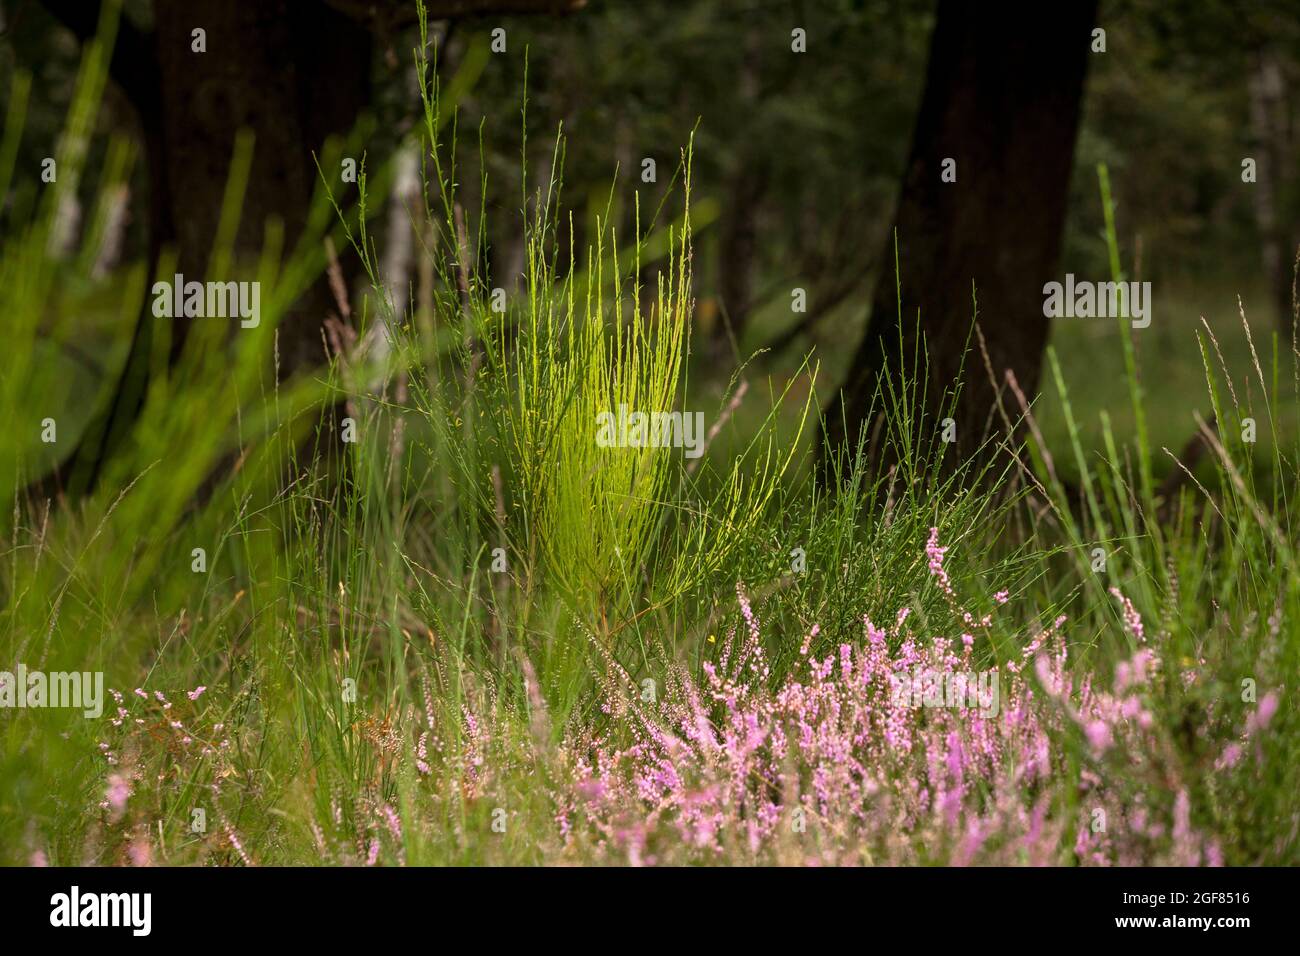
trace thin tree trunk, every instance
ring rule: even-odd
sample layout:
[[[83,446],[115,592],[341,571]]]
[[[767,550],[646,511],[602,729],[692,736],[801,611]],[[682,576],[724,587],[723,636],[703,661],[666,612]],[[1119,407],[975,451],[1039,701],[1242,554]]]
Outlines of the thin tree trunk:
[[[1266,50],[1256,55],[1249,83],[1250,121],[1257,157],[1257,176],[1252,192],[1261,242],[1261,256],[1277,313],[1278,326],[1285,333],[1289,333],[1291,302],[1290,290],[1291,278],[1289,242],[1279,216],[1277,206],[1282,187],[1282,164],[1287,153],[1283,115],[1285,94],[1282,72],[1275,56]]]
[[[744,333],[753,303],[753,273],[757,249],[757,220],[758,206],[768,186],[768,167],[763,148],[751,148],[742,149],[738,169],[733,176],[721,240],[720,255],[719,296],[723,310],[723,321],[719,323],[713,344],[719,353],[724,352],[729,338],[739,341]],[[746,34],[744,55],[738,79],[739,101],[738,108],[748,111],[760,109],[759,59],[762,47],[762,32],[752,25]]]

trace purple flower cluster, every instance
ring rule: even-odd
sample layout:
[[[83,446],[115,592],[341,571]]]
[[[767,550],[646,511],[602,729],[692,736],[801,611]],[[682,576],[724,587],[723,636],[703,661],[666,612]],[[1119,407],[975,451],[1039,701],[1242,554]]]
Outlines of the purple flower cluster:
[[[935,529],[924,546],[929,570],[953,616],[950,636],[926,633],[906,606],[883,628],[863,616],[860,639],[828,647],[817,623],[798,634],[797,664],[776,681],[758,608],[738,585],[739,618],[695,672],[682,663],[671,666],[661,681],[635,680],[607,654],[598,710],[572,719],[558,742],[532,666],[522,658],[527,718],[501,700],[491,679],[463,671],[460,704],[443,708],[425,672],[416,706],[355,725],[376,773],[350,796],[329,783],[329,815],[307,821],[318,860],[357,865],[407,862],[408,837],[489,861],[510,862],[521,851],[533,862],[1037,865],[1219,865],[1224,845],[1200,796],[1230,775],[1264,762],[1263,735],[1280,707],[1276,690],[1265,693],[1232,734],[1223,729],[1198,779],[1190,778],[1154,708],[1201,680],[1204,661],[1162,667],[1161,636],[1146,634],[1140,614],[1122,592],[1113,589],[1131,655],[1120,658],[1110,679],[1072,663],[1065,616],[1031,632],[1009,658],[995,652],[991,625],[1011,598],[1006,590],[993,594],[990,613],[976,614],[961,605]],[[175,707],[164,693],[135,690],[135,702],[115,690],[114,732],[99,745],[106,775],[97,800],[105,831],[119,833],[119,860],[147,865],[156,851],[146,825],[198,766],[207,766],[215,816],[210,847],[249,865],[256,855],[220,810],[221,780],[231,772],[229,736],[200,709],[201,685]],[[416,796],[405,804],[395,800],[394,773],[408,762]],[[140,768],[157,765],[159,743],[170,756],[154,776]]]
[[[628,682],[623,699],[604,710],[623,716],[602,731],[571,736],[565,743],[574,780],[556,815],[570,846],[594,846],[606,859],[636,863],[709,862],[1031,864],[1218,864],[1223,857],[1219,843],[1192,826],[1189,790],[1167,766],[1163,791],[1125,786],[1162,746],[1147,701],[1161,690],[1157,656],[1145,646],[1119,665],[1109,690],[1070,674],[1062,617],[1028,640],[1017,658],[979,674],[1003,680],[1003,704],[996,716],[972,706],[901,705],[889,690],[898,677],[921,668],[941,676],[973,672],[973,638],[925,637],[909,628],[907,607],[888,631],[864,618],[861,643],[842,645],[821,659],[807,654],[815,626],[803,644],[799,671],[773,690],[768,687],[769,670],[757,616],[741,590],[742,631],[729,634],[715,663],[705,663],[701,680],[675,669],[661,699],[647,705]],[[956,604],[936,530],[925,545],[930,571],[944,594]],[[1072,750],[1082,760],[1073,804],[1061,800]],[[1145,645],[1140,616],[1121,594],[1124,623],[1134,640]],[[970,632],[989,628],[990,621],[956,608]],[[1265,699],[1251,722],[1266,723],[1277,702]],[[1219,760],[1224,767],[1241,758],[1236,743]]]

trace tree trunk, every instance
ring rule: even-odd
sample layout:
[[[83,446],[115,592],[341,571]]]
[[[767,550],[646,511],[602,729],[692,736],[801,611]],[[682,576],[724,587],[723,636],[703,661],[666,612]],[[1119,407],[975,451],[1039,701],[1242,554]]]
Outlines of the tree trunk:
[[[162,82],[162,121],[166,145],[163,174],[170,183],[184,186],[169,189],[171,219],[175,225],[179,272],[223,281],[231,276],[203,276],[214,241],[236,136],[243,128],[253,132],[254,148],[235,253],[255,256],[261,251],[266,220],[275,217],[285,225],[286,250],[293,247],[305,224],[312,193],[319,176],[313,155],[331,134],[346,134],[368,100],[371,35],[340,13],[313,0],[260,0],[250,5],[222,0],[156,0],[155,35]],[[320,330],[331,300],[323,278],[282,320],[278,339],[283,374],[324,361]],[[206,53],[192,52],[192,30],[206,30]],[[184,337],[183,319],[178,323],[173,352]]]
[[[741,147],[738,168],[733,175],[721,239],[718,287],[724,321],[719,324],[713,345],[720,356],[727,351],[730,338],[738,342],[743,338],[753,303],[752,279],[757,251],[758,207],[768,186],[769,170],[762,145],[751,142]],[[745,35],[745,47],[738,77],[738,109],[752,111],[760,109],[760,60],[763,34],[752,25]]]
[[[866,332],[851,362],[843,388],[826,409],[826,437],[829,450],[854,446],[866,419],[880,377],[921,372],[910,365],[919,327],[928,361],[922,428],[940,428],[936,413],[962,368],[972,328],[972,285],[978,294],[978,318],[998,381],[1010,369],[1029,395],[1035,391],[1050,325],[1043,313],[1043,284],[1056,278],[1096,0],[1032,7],[940,0],[920,109],[894,220],[899,252],[899,286],[896,292],[893,231],[889,238]],[[977,352],[965,362],[963,390],[954,412],[957,454],[965,456],[978,448],[993,417],[997,395]],[[956,182],[943,182],[944,159],[956,160]]]
[[[347,133],[368,100],[371,34],[339,12],[311,0],[268,0],[250,5],[214,0],[156,0],[154,30],[145,36],[153,80],[127,84],[137,107],[145,137],[149,179],[151,274],[155,272],[163,246],[175,246],[178,270],[188,281],[227,280],[235,277],[206,275],[237,135],[242,128],[254,134],[253,156],[235,244],[235,256],[254,257],[261,252],[267,218],[278,218],[284,225],[286,250],[291,248],[304,227],[318,173],[314,158],[329,135]],[[106,459],[130,436],[148,388],[149,361],[161,323],[169,323],[169,360],[174,363],[184,346],[192,319],[153,317],[151,297],[146,296],[127,358],[108,406],[91,422],[71,456],[39,486],[43,494],[60,488],[75,498],[96,485]],[[286,312],[279,325],[280,376],[323,361],[322,322],[334,305],[324,276]],[[206,53],[193,51],[193,30],[204,29]]]
[[[757,220],[758,206],[766,189],[768,176],[766,166],[760,159],[745,163],[735,175],[730,192],[730,201],[721,239],[719,294],[725,314],[726,324],[719,324],[719,341],[726,343],[728,330],[738,343],[747,329],[750,312],[753,306],[753,275],[757,249]]]
[[[1251,188],[1261,242],[1261,256],[1277,315],[1277,325],[1286,340],[1291,330],[1291,281],[1290,242],[1278,212],[1278,203],[1283,187],[1282,169],[1289,152],[1286,141],[1285,106],[1285,82],[1276,55],[1266,49],[1256,52],[1248,85],[1252,137],[1257,156],[1256,182]]]

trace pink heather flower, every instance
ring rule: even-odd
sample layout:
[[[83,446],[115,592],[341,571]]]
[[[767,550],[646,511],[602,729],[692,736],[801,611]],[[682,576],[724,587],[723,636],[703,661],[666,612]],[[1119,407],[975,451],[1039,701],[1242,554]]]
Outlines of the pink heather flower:
[[[120,818],[125,810],[127,801],[132,792],[129,784],[126,779],[119,774],[111,774],[108,779],[108,784],[105,803],[110,810],[112,818],[115,821]]]
[[[1246,723],[1246,731],[1249,735],[1264,729],[1268,725],[1278,708],[1278,699],[1275,691],[1270,691],[1259,701],[1256,711],[1252,714],[1248,715]]]
[[[864,615],[863,621],[866,635],[870,644],[874,646],[883,646],[887,636],[885,631],[874,626],[869,617]]]
[[[246,866],[253,866],[253,862],[246,852],[241,841],[234,830],[229,823],[225,823],[223,828],[229,842]]]
[[[1242,749],[1240,745],[1234,742],[1226,745],[1221,755],[1215,763],[1215,769],[1218,770],[1230,769],[1238,763],[1242,755]]]
[[[133,866],[138,867],[149,867],[152,862],[152,848],[150,842],[146,839],[142,838],[134,841],[128,846],[128,854]]]
[[[49,865],[47,857],[43,850],[37,849],[30,854],[29,864],[34,867],[46,867]]]
[[[758,647],[761,639],[760,623],[754,612],[741,584],[737,583],[736,592],[749,635],[749,642],[742,642],[742,658],[748,655],[751,645]]]
[[[1107,749],[1111,743],[1111,735],[1109,726],[1103,720],[1092,720],[1085,727],[1085,734],[1094,752],[1099,754]]]
[[[1277,710],[1278,706],[1278,698],[1276,692],[1270,690],[1260,702],[1258,709],[1258,725],[1261,729],[1267,725]]]
[[[1009,593],[1006,589],[998,592],[994,596],[994,600],[999,604],[1006,604],[1009,599]]]
[[[422,688],[427,726],[432,731],[435,727],[435,713],[431,691],[427,676],[422,675]]]
[[[134,694],[143,699],[148,699],[147,693],[141,688],[134,688]]]
[[[1140,616],[1129,599],[1123,595],[1118,588],[1113,587],[1108,591],[1121,602],[1125,628],[1138,642],[1145,642],[1144,627]]]
[[[815,624],[805,638],[799,652],[801,656],[806,656],[809,652],[812,641],[817,637],[820,632],[820,628],[819,624]]]
[[[578,782],[575,786],[575,791],[578,797],[588,802],[598,802],[605,797],[607,788],[601,781],[588,779]]]
[[[400,844],[403,839],[403,835],[400,820],[395,810],[389,805],[385,803],[382,807],[382,812],[389,830],[395,841]]]
[[[951,597],[954,593],[950,583],[949,577],[944,567],[944,558],[948,548],[939,546],[939,532],[937,528],[932,526],[926,546],[926,553],[929,559],[929,568],[932,574],[937,580],[943,592]]]
[[[187,692],[187,696],[189,700],[194,701],[198,699],[207,689],[203,684],[191,691]]]

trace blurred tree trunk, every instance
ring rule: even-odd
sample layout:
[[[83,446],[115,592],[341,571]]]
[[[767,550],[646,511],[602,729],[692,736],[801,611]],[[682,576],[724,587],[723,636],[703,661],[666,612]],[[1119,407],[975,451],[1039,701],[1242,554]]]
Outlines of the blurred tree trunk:
[[[742,339],[753,304],[753,277],[757,246],[757,219],[758,207],[767,186],[766,164],[756,158],[744,163],[732,181],[727,212],[721,235],[719,290],[725,321],[718,326],[718,338],[725,344],[728,328],[738,343]]]
[[[244,128],[254,135],[253,155],[236,242],[236,254],[257,255],[262,249],[266,220],[275,218],[285,225],[285,250],[291,249],[305,226],[311,196],[319,176],[312,153],[319,153],[327,137],[349,131],[369,99],[371,36],[341,13],[310,0],[263,0],[250,4],[211,0],[155,0],[155,42],[162,84],[161,120],[165,145],[162,169],[153,171],[166,181],[180,273],[203,277],[216,234],[236,136]],[[324,360],[320,328],[331,301],[325,281],[321,281],[285,315],[278,332],[282,372],[290,372]],[[205,29],[207,53],[192,53],[192,30]],[[171,349],[176,354],[187,330],[178,322]]]
[[[894,219],[899,253],[900,284],[896,291],[893,230],[888,240],[865,334],[852,360],[843,387],[825,411],[828,448],[854,447],[865,421],[880,376],[898,378],[905,356],[910,367],[918,325],[929,360],[922,428],[939,428],[936,413],[962,367],[972,326],[972,285],[977,292],[979,321],[1000,388],[1006,370],[1013,372],[1028,395],[1035,391],[1050,324],[1043,314],[1043,284],[1056,278],[1096,0],[1029,6],[939,1],[922,100]],[[997,395],[977,351],[965,361],[964,386],[955,412],[957,453],[964,456],[978,447],[995,414]],[[956,160],[956,182],[940,180],[946,158]]]
[[[254,136],[252,163],[235,243],[236,254],[259,255],[268,218],[284,225],[286,252],[303,231],[318,174],[313,156],[330,135],[347,133],[369,100],[372,37],[388,37],[415,18],[415,5],[404,0],[153,0],[154,29],[148,32],[122,20],[109,72],[135,106],[143,133],[149,170],[150,264],[154,275],[163,247],[175,247],[178,272],[202,281],[215,239],[237,133],[247,128]],[[95,485],[107,458],[130,436],[144,401],[154,341],[167,321],[171,362],[180,355],[190,326],[188,318],[155,319],[147,295],[125,363],[109,404],[98,412],[70,456],[34,486],[40,498],[63,490],[74,497]],[[324,276],[284,315],[279,326],[279,374],[284,375],[325,360],[321,325],[334,304]],[[582,6],[582,0],[428,0],[429,20],[494,13],[560,13]],[[49,13],[84,42],[95,36],[101,4],[90,0],[40,0]],[[205,53],[193,50],[195,29],[205,30]]]
[[[718,324],[713,344],[718,354],[726,353],[729,339],[742,340],[753,304],[753,274],[757,249],[757,221],[758,207],[768,186],[769,173],[765,143],[756,143],[740,150],[739,166],[730,185],[727,211],[723,222],[720,250],[719,296],[723,310],[723,321]],[[751,113],[761,109],[759,64],[763,35],[755,24],[746,33],[742,63],[738,78],[739,108]]]
[[[1248,84],[1251,132],[1257,161],[1256,181],[1251,188],[1261,240],[1261,257],[1277,313],[1277,323],[1286,341],[1291,331],[1291,282],[1290,239],[1278,211],[1279,198],[1283,188],[1283,164],[1288,154],[1285,116],[1285,90],[1282,70],[1275,54],[1264,49],[1256,54]]]
[[[228,279],[206,275],[238,132],[247,128],[254,137],[252,161],[235,242],[236,257],[260,254],[266,221],[274,217],[284,225],[286,251],[296,241],[305,224],[317,172],[313,157],[329,135],[347,133],[369,98],[371,34],[343,14],[310,0],[268,0],[254,4],[229,3],[224,0],[155,0],[153,32],[140,34],[125,23],[110,73],[136,105],[145,140],[149,185],[151,275],[155,274],[163,247],[175,248],[177,270],[189,280]],[[152,314],[152,298],[146,295],[125,364],[108,405],[95,416],[70,457],[42,485],[41,492],[63,490],[75,497],[95,486],[107,457],[129,437],[144,401],[154,344],[165,322],[171,363],[181,355],[192,320],[182,316],[161,320]],[[284,315],[278,330],[281,376],[325,359],[320,329],[332,302],[324,277]],[[82,38],[93,37],[98,5],[45,1],[52,13]],[[192,30],[203,29],[206,52],[194,52]]]

